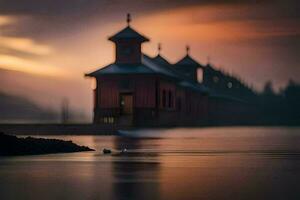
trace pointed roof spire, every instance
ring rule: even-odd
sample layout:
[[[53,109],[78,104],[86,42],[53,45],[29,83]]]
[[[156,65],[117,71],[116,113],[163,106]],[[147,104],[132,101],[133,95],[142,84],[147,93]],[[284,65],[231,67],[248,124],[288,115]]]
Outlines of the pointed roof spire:
[[[187,55],[189,55],[190,47],[189,45],[186,45],[186,51]]]
[[[186,56],[177,62],[175,65],[180,66],[191,66],[203,68],[203,65],[202,65],[192,58],[189,54],[190,50],[190,46],[188,45],[186,45]]]
[[[161,65],[167,66],[171,65],[170,64],[164,57],[160,55],[162,49],[161,44],[162,43],[158,43],[157,49],[158,47],[158,52],[157,56],[153,58],[154,61]]]
[[[158,43],[158,54],[159,56],[162,48],[161,47],[161,43]]]
[[[129,13],[127,13],[127,17],[126,22],[127,20],[127,25],[130,26],[130,22],[132,21],[131,16],[131,14]]]
[[[211,60],[210,56],[207,56],[207,65],[209,65]]]
[[[135,31],[135,30],[131,28],[130,24],[132,20],[131,18],[131,14],[129,12],[127,15],[127,20],[126,18],[127,23],[127,27],[126,27],[114,35],[108,38],[111,41],[116,42],[120,40],[127,39],[135,39],[139,41],[140,42],[148,42],[149,40],[148,38]]]

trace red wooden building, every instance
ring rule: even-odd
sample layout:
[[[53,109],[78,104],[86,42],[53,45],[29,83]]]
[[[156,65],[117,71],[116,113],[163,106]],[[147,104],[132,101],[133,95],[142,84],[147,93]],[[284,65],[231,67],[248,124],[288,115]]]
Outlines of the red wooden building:
[[[160,126],[189,125],[197,125],[205,123],[208,117],[208,90],[194,79],[194,74],[192,79],[168,63],[164,58],[159,55],[154,59],[142,53],[141,48],[142,44],[150,40],[134,30],[129,24],[130,20],[128,18],[128,26],[108,39],[115,43],[115,62],[86,75],[96,79],[96,88],[94,91],[94,123],[99,123],[123,125],[134,126]],[[191,62],[196,63],[188,54],[181,63],[182,64]]]

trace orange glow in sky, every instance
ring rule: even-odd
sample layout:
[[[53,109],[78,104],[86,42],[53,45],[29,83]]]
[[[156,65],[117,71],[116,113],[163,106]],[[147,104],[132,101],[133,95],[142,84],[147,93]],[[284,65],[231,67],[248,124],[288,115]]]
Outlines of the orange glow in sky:
[[[240,4],[207,4],[184,5],[161,9],[154,9],[147,12],[137,8],[132,14],[132,27],[144,35],[150,38],[151,42],[143,44],[143,52],[154,57],[157,53],[157,44],[162,43],[162,55],[173,63],[185,56],[185,47],[188,43],[191,47],[191,55],[202,64],[207,64],[207,57],[211,57],[210,61],[215,67],[234,74],[257,89],[261,89],[267,80],[273,80],[277,89],[284,86],[290,78],[299,80],[300,69],[299,65],[300,61],[295,52],[299,44],[291,39],[299,37],[300,33],[297,19],[278,18],[272,19],[279,14],[275,12],[264,18],[260,16],[266,13],[266,8],[260,4],[247,6]],[[20,71],[39,76],[49,76],[61,79],[71,80],[81,84],[87,84],[82,88],[90,88],[90,82],[84,80],[84,74],[102,67],[114,61],[114,45],[106,39],[126,26],[125,17],[127,12],[131,12],[132,8],[124,9],[124,13],[115,11],[101,13],[89,18],[81,17],[80,13],[75,13],[81,18],[63,22],[64,18],[74,19],[74,15],[68,16],[67,11],[63,16],[49,15],[38,15],[33,17],[24,15],[0,15],[0,68]],[[87,109],[89,113],[92,102],[92,94],[90,90],[84,103],[74,101],[74,105],[78,106],[83,109]],[[72,94],[79,93],[86,95],[87,91],[81,91],[76,88],[68,88],[68,91],[73,90]],[[117,9],[115,5],[107,5],[107,9]],[[48,85],[45,81],[40,87],[47,89]],[[65,91],[60,91],[56,98],[61,99],[61,94]],[[35,83],[30,86],[36,87]],[[63,90],[61,87],[56,90]],[[74,98],[70,95],[70,99]]]

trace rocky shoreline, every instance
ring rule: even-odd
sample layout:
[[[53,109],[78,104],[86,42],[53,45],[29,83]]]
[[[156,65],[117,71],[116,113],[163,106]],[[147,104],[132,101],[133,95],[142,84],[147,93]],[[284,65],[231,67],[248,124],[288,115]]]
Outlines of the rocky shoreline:
[[[49,139],[29,137],[21,138],[11,135],[0,133],[0,156],[28,155],[46,154],[55,153],[67,153],[76,152],[91,151],[95,151],[87,146],[80,146],[76,144],[71,141],[67,141],[55,139]]]

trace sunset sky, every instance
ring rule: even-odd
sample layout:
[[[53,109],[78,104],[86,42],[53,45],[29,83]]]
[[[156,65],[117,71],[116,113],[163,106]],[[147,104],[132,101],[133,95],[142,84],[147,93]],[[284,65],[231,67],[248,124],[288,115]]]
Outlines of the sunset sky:
[[[114,57],[114,48],[112,43],[106,39],[124,27],[126,14],[130,12],[133,18],[132,25],[135,29],[150,38],[151,42],[143,46],[144,53],[153,56],[157,54],[157,43],[162,43],[162,53],[170,62],[175,62],[185,55],[185,44],[191,45],[191,55],[201,63],[206,65],[208,55],[212,64],[226,71],[237,75],[259,91],[267,80],[272,80],[276,89],[285,86],[290,78],[300,82],[300,4],[298,0],[201,0],[97,0],[0,0],[0,68],[21,71],[39,76],[52,77],[48,80],[70,81],[79,84],[91,84],[83,77],[84,73],[92,71],[113,61]],[[84,104],[84,109],[89,108],[92,103],[90,95]],[[83,95],[90,94],[82,90],[76,90]],[[62,86],[56,90],[63,90]],[[47,81],[42,83],[47,85]]]

